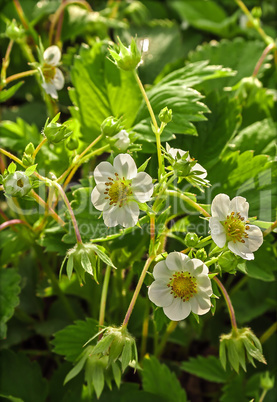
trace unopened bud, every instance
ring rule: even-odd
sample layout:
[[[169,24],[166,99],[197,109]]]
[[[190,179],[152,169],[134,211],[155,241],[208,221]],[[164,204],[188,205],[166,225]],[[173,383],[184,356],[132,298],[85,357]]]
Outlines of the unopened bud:
[[[69,137],[69,138],[66,143],[66,147],[70,150],[72,151],[77,149],[79,145],[79,142],[77,138]]]
[[[12,40],[17,41],[21,40],[24,36],[25,35],[25,31],[22,27],[17,25],[17,22],[13,19],[11,23],[6,27],[6,29],[5,33],[8,38]]]
[[[275,377],[274,376],[270,377],[268,371],[267,371],[261,375],[260,383],[261,387],[265,390],[269,390],[273,388],[274,386],[275,381]]]
[[[203,248],[198,250],[197,250],[196,254],[196,258],[201,260],[204,261],[207,259],[207,254],[205,249]]]
[[[185,239],[185,243],[187,247],[193,247],[197,245],[199,241],[198,235],[195,233],[188,232],[186,235]]]
[[[141,54],[138,49],[138,48],[134,39],[132,39],[131,44],[128,48],[123,45],[119,38],[118,39],[119,44],[118,42],[120,52],[118,54],[115,50],[109,49],[109,51],[114,60],[116,65],[121,69],[123,70],[130,71],[135,70],[141,60]]]
[[[65,123],[63,124],[57,123],[58,118],[59,120],[60,113],[59,113],[50,121],[52,122],[48,123],[49,119],[48,118],[46,122],[43,131],[43,133],[50,143],[58,143],[64,140],[71,135],[73,131],[69,129]]]
[[[168,123],[172,120],[172,109],[169,109],[168,111],[168,107],[163,108],[160,112],[159,115],[159,117],[160,121],[167,124]]]
[[[28,155],[32,155],[34,153],[35,149],[34,145],[32,145],[34,144],[30,142],[25,148],[25,151],[24,152]]]
[[[232,252],[228,250],[219,256],[218,261],[219,264],[221,268],[224,272],[234,273],[236,272],[236,268],[238,263],[238,259],[237,258]]]
[[[101,132],[105,135],[109,137],[110,137],[116,134],[120,131],[121,120],[120,119],[116,119],[114,116],[110,116],[104,120],[101,125]]]

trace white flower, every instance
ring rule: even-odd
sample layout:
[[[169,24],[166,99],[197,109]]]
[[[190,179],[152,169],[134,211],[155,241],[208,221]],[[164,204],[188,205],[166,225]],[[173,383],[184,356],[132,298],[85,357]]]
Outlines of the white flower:
[[[211,207],[212,216],[209,221],[209,225],[211,230],[211,236],[215,243],[220,247],[224,247],[227,241],[228,247],[234,254],[238,255],[244,259],[249,260],[254,259],[253,251],[255,251],[260,247],[263,242],[263,236],[261,231],[257,226],[249,224],[248,215],[249,204],[244,197],[239,196],[235,197],[230,201],[230,198],[225,194],[218,194],[212,202]]]
[[[56,67],[59,63],[61,58],[61,53],[58,47],[54,45],[47,48],[44,53],[43,56],[44,63],[42,67],[43,82],[42,86],[46,92],[48,94],[54,99],[58,99],[57,90],[63,89],[64,83],[64,77],[60,69]]]
[[[184,155],[188,152],[180,149],[172,148],[167,144],[166,145],[166,149],[169,154],[176,160],[181,159],[183,155]],[[191,168],[191,172],[195,172],[198,171],[202,173],[196,175],[201,179],[205,179],[207,175],[207,173],[206,169],[202,168],[204,167],[198,163],[197,163]],[[189,163],[190,162],[194,159],[191,159],[189,153],[186,159]]]
[[[191,259],[186,255],[179,252],[171,252],[164,261],[158,262],[154,268],[153,273],[155,280],[148,289],[148,295],[150,300],[159,307],[163,307],[164,312],[167,317],[174,321],[183,320],[192,312],[198,315],[206,314],[210,310],[211,306],[210,296],[212,295],[212,291],[211,282],[208,276],[208,268],[200,259]]]
[[[132,227],[138,222],[139,210],[139,206],[136,202],[145,203],[150,200],[153,190],[152,178],[147,173],[141,172],[138,173],[136,165],[132,157],[128,154],[120,154],[116,156],[112,165],[108,162],[101,162],[96,168],[94,172],[94,177],[96,185],[91,194],[91,200],[95,208],[103,212],[104,223],[109,227],[113,227],[119,224],[125,227]]]
[[[126,130],[122,130],[118,132],[113,138],[118,140],[115,143],[115,147],[120,150],[122,151],[126,151],[130,144],[130,140],[128,132]]]

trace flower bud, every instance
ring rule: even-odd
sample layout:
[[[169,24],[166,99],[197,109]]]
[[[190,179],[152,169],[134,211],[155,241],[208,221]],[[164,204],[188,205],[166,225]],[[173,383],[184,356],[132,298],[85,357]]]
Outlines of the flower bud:
[[[25,151],[24,152],[28,155],[33,155],[34,151],[35,151],[35,147],[34,147],[33,143],[30,142],[25,148]]]
[[[246,372],[246,363],[247,359],[255,368],[254,358],[255,359],[265,364],[267,363],[262,353],[262,347],[260,342],[251,330],[250,328],[244,328],[240,329],[233,329],[230,334],[225,334],[221,335],[220,340],[220,347],[219,354],[221,363],[224,369],[226,369],[227,358],[229,363],[234,370],[238,373],[240,365]]]
[[[11,40],[18,41],[22,39],[25,35],[25,31],[21,26],[17,25],[17,23],[15,19],[13,19],[11,23],[6,27],[5,35]]]
[[[114,327],[109,327],[105,328],[102,339],[96,344],[92,353],[93,355],[98,354],[108,355],[109,359],[107,364],[115,363],[118,359],[121,362],[122,372],[124,372],[127,366],[134,360],[135,360],[137,364],[137,350],[135,340],[125,327],[121,326],[123,327],[118,328]]]
[[[270,377],[268,371],[265,371],[267,372],[261,374],[260,383],[261,387],[265,390],[269,390],[273,388],[274,388],[275,378],[274,376]]]
[[[160,121],[167,124],[168,123],[172,120],[172,109],[169,109],[168,111],[168,107],[163,108],[160,112],[158,118],[159,116]]]
[[[235,273],[238,261],[237,257],[230,251],[228,250],[219,256],[218,262],[221,268],[224,272]]]
[[[261,7],[254,7],[251,11],[252,16],[257,19],[260,19],[262,16],[262,11]]]
[[[193,247],[197,245],[199,241],[198,235],[195,233],[188,232],[186,235],[185,239],[185,243],[187,247]]]
[[[59,120],[60,113],[59,113],[50,121],[52,122],[48,123],[49,119],[49,117],[47,120],[44,127],[43,132],[43,133],[50,143],[58,143],[64,140],[71,135],[73,131],[69,129],[65,123],[63,124],[57,123],[58,118]]]
[[[65,263],[67,260],[66,271],[69,279],[70,279],[74,268],[74,269],[81,285],[85,281],[85,272],[91,275],[97,283],[97,270],[99,259],[103,261],[106,264],[116,268],[106,253],[104,248],[98,245],[89,243],[77,243],[73,248],[68,251],[64,260],[61,267],[60,276]]]
[[[20,171],[16,171],[13,173],[11,173],[6,176],[3,181],[3,185],[5,192],[6,196],[18,197],[22,197],[26,195],[30,191],[32,187],[30,179],[24,172]]]
[[[119,44],[118,42],[120,52],[118,54],[115,50],[109,49],[109,51],[114,60],[116,65],[121,69],[127,71],[131,71],[136,69],[141,60],[141,54],[138,49],[138,48],[134,39],[132,39],[131,44],[128,48],[123,45],[119,38],[118,39]]]
[[[111,116],[110,116],[104,120],[101,125],[101,132],[105,135],[109,137],[110,137],[116,134],[120,131],[120,127],[121,123],[120,119],[116,119],[115,117]]]
[[[22,159],[23,164],[26,166],[32,166],[35,162],[34,158],[30,155],[29,155],[24,152]]]
[[[69,137],[69,138],[66,143],[66,147],[70,150],[72,151],[77,149],[79,145],[79,142],[77,138]]]
[[[196,257],[198,259],[202,260],[200,261],[205,261],[207,258],[207,254],[205,249],[204,248],[200,248],[202,249],[197,250],[195,258]]]

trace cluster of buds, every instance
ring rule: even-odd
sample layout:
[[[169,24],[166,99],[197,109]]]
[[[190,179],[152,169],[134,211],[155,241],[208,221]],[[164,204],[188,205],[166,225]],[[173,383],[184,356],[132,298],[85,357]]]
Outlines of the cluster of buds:
[[[64,264],[67,262],[66,267],[66,271],[69,279],[70,279],[74,270],[80,283],[81,284],[85,282],[85,274],[86,272],[93,277],[98,284],[97,276],[100,265],[100,259],[106,264],[116,268],[106,253],[104,248],[98,245],[89,243],[77,243],[73,248],[68,251],[64,259],[61,267],[60,274],[61,275]]]
[[[246,362],[248,361],[255,367],[254,359],[266,364],[266,361],[262,353],[262,347],[260,342],[250,328],[243,328],[239,329],[232,329],[231,333],[221,335],[220,340],[220,348],[219,352],[221,364],[226,370],[227,358],[232,368],[238,373],[240,365],[246,372]]]
[[[119,53],[113,49],[109,49],[110,55],[114,58],[114,62],[117,66],[119,68],[126,71],[132,71],[136,69],[140,63],[141,61],[141,54],[138,48],[134,39],[133,38],[130,45],[128,48],[123,45],[119,38],[118,39]]]
[[[113,116],[110,116],[105,119],[101,125],[101,130],[102,134],[106,136],[106,140],[110,143],[111,148],[116,151],[125,152],[129,147],[131,143],[130,134],[122,127],[122,123],[121,119],[118,119]]]

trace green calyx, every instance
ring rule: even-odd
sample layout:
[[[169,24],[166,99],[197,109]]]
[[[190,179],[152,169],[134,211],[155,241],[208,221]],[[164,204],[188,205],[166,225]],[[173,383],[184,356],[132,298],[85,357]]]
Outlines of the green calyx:
[[[49,124],[49,117],[47,120],[44,127],[43,132],[43,133],[50,143],[58,143],[64,140],[70,136],[73,132],[66,124],[61,124],[56,122],[59,118],[60,114],[59,112],[51,121]]]
[[[167,124],[168,123],[172,120],[172,109],[168,109],[168,107],[163,108],[160,112],[158,117],[160,121],[163,123]]]
[[[28,194],[32,187],[31,181],[29,177],[24,172],[20,171],[15,171],[15,172],[8,174],[3,180],[3,185],[5,192],[6,196],[18,197],[22,197]]]
[[[250,328],[246,328],[238,329],[237,328],[232,330],[230,334],[225,334],[221,335],[220,340],[220,348],[219,353],[221,364],[226,371],[227,361],[228,360],[231,367],[238,373],[240,365],[246,372],[246,361],[250,362],[255,368],[254,358],[255,359],[265,364],[267,363],[262,353],[262,347],[260,342]]]
[[[103,134],[109,137],[110,137],[118,133],[121,129],[121,119],[118,119],[113,116],[109,116],[103,121],[100,128],[101,128],[102,135]]]
[[[134,39],[133,38],[130,45],[128,48],[123,45],[119,38],[118,39],[118,44],[120,52],[119,53],[112,49],[109,49],[110,54],[113,58],[116,65],[121,69],[127,71],[131,71],[136,69],[141,60],[141,54],[138,49],[136,43]]]

